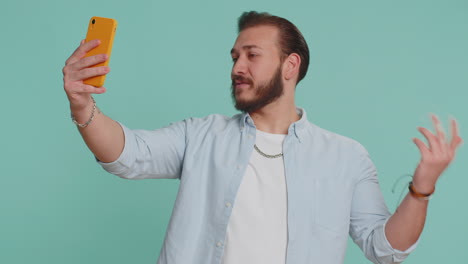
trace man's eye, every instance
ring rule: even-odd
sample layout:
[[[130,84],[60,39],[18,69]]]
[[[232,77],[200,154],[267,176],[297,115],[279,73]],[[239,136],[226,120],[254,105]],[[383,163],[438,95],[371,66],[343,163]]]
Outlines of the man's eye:
[[[256,54],[249,54],[249,57],[252,58],[256,57],[258,55]]]
[[[236,62],[238,58],[232,58],[232,62],[236,63],[234,62]]]

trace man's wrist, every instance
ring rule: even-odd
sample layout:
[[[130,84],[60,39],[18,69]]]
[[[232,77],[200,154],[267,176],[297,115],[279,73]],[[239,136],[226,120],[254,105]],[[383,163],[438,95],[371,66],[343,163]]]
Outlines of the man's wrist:
[[[95,99],[91,97],[91,106],[89,106],[89,105],[82,110],[77,110],[73,111],[71,106],[70,108],[71,110],[71,116],[72,122],[80,128],[84,128],[87,127],[100,112],[96,105]]]
[[[434,192],[435,188],[435,183],[424,181],[414,178],[412,182],[414,189],[421,193],[423,193],[425,194]]]
[[[410,182],[408,188],[411,195],[411,196],[420,200],[428,200],[431,198],[435,191],[435,185],[431,191],[422,191],[418,189],[415,187],[413,182]]]
[[[75,105],[71,103],[70,102],[69,108],[70,106],[70,113],[75,117],[77,121],[84,122],[88,119],[92,111],[94,103],[94,102],[91,96],[85,105]]]

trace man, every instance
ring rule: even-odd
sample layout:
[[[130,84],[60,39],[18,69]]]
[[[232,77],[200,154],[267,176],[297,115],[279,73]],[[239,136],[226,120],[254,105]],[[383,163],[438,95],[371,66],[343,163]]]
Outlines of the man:
[[[266,13],[246,12],[239,19],[239,34],[231,51],[233,61],[232,74],[232,94],[236,108],[243,112],[230,118],[215,114],[204,118],[190,118],[153,131],[131,130],[107,117],[98,110],[90,94],[106,92],[104,87],[97,88],[83,84],[83,79],[109,73],[108,67],[88,68],[107,59],[105,54],[84,58],[86,52],[97,46],[99,41],[83,42],[67,61],[64,70],[64,87],[70,103],[71,112],[87,145],[106,170],[121,177],[130,179],[153,178],[180,178],[179,190],[158,263],[225,263],[289,263],[343,263],[348,233],[363,251],[368,259],[375,263],[400,263],[414,249],[424,225],[429,196],[434,192],[437,179],[453,159],[461,139],[458,135],[456,122],[452,121],[452,140],[448,144],[437,117],[433,117],[436,129],[435,135],[425,128],[418,129],[429,141],[429,147],[417,139],[413,139],[423,155],[414,175],[411,190],[392,216],[388,211],[378,185],[375,168],[365,149],[355,141],[322,129],[307,121],[306,112],[294,104],[295,85],[306,75],[309,59],[309,53],[306,42],[297,28],[287,20]]]

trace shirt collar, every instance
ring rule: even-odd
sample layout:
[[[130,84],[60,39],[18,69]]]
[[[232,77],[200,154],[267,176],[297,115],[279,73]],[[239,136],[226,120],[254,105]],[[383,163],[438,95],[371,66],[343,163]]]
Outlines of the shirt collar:
[[[306,112],[303,108],[297,107],[296,106],[296,111],[300,118],[299,120],[291,124],[288,129],[288,133],[289,135],[293,135],[300,141],[301,141],[301,137],[304,135],[304,131],[306,127],[307,123],[307,116]],[[240,123],[241,131],[243,131],[245,127],[245,125],[248,125],[255,128],[254,122],[248,113],[243,113],[240,119]]]

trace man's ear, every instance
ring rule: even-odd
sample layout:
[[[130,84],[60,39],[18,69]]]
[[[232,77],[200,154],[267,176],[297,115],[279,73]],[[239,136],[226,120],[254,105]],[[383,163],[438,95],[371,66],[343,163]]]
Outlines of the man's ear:
[[[301,60],[300,56],[296,53],[292,53],[284,60],[283,67],[283,75],[286,80],[289,80],[298,77]]]

